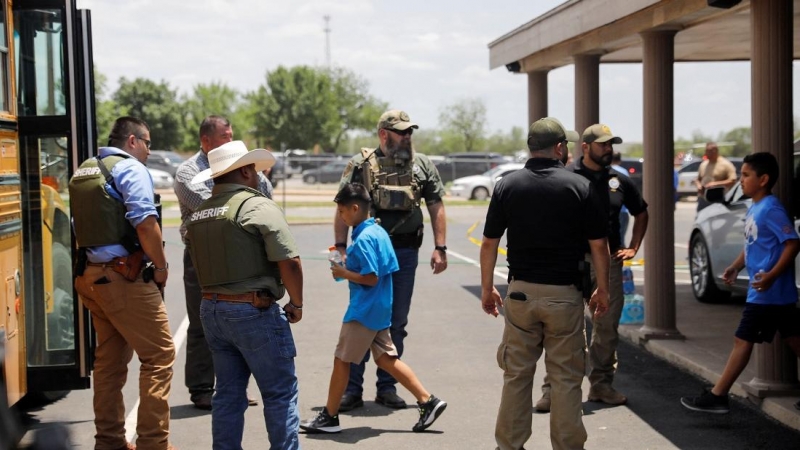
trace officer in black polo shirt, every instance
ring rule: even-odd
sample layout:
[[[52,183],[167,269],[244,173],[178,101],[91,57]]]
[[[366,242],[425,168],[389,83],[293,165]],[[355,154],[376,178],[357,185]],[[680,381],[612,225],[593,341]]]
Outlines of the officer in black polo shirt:
[[[617,365],[616,348],[619,341],[618,327],[624,303],[622,275],[623,262],[635,256],[643,240],[649,220],[647,205],[636,186],[629,177],[621,174],[611,167],[613,156],[613,144],[621,144],[623,139],[614,135],[606,124],[594,124],[584,131],[581,144],[584,156],[566,168],[571,171],[583,176],[591,182],[608,212],[608,240],[611,257],[609,271],[609,313],[600,319],[593,320],[592,338],[589,348],[589,379],[591,386],[587,400],[614,405],[621,405],[627,402],[626,396],[613,389],[612,384]],[[634,223],[630,245],[626,247],[621,240],[619,216],[623,204],[634,218]],[[550,411],[549,382],[546,376],[542,398],[535,404],[538,411]],[[590,251],[587,245],[584,250]]]
[[[554,448],[582,449],[587,436],[582,422],[581,387],[585,366],[584,304],[581,291],[575,287],[580,279],[579,267],[584,258],[584,244],[588,241],[597,275],[597,288],[591,297],[589,306],[597,317],[606,313],[608,306],[608,217],[604,206],[586,178],[567,171],[557,157],[566,151],[567,141],[578,141],[578,133],[566,130],[555,118],[542,118],[531,125],[527,142],[532,155],[524,169],[504,177],[496,186],[488,209],[480,255],[481,268],[482,306],[487,314],[498,316],[498,307],[504,306],[505,329],[496,360],[504,372],[504,383],[495,435],[499,449],[522,449],[531,435],[532,382],[537,362],[543,351],[547,352],[546,363],[552,386],[551,442]],[[500,240],[506,230],[509,272],[508,296],[503,300],[494,286],[493,278]]]

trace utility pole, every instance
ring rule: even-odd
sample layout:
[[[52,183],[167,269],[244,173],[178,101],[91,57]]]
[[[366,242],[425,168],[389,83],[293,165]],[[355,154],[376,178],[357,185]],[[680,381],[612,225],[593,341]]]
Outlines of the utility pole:
[[[331,30],[329,25],[331,16],[326,14],[323,18],[325,22],[325,26],[324,30],[326,38],[325,41],[325,46],[326,44],[325,51],[326,63],[329,70],[331,69],[331,61],[330,38],[330,34]]]

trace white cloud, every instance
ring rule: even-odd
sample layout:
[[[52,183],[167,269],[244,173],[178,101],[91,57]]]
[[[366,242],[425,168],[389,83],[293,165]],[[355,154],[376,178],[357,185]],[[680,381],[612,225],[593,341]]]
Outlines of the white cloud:
[[[369,80],[373,95],[395,106],[404,108],[423,126],[437,126],[439,109],[463,97],[480,97],[486,101],[490,130],[527,126],[527,76],[509,74],[504,68],[489,71],[487,43],[560,4],[562,0],[538,0],[534,2],[461,0],[407,0],[402,5],[374,0],[78,0],[78,6],[92,10],[95,63],[99,71],[107,76],[112,92],[119,77],[165,80],[182,92],[189,92],[195,84],[221,81],[243,92],[254,90],[265,81],[265,73],[280,66],[325,64],[324,15],[329,14],[331,52],[334,64],[345,66]],[[697,128],[715,137],[719,132],[750,123],[750,63],[682,63],[675,66],[675,135],[688,136]],[[628,140],[642,140],[642,69],[638,64],[607,64],[600,67],[600,118]],[[549,113],[570,126],[574,121],[574,67],[568,66],[549,72]],[[795,112],[800,110],[800,63],[795,62],[793,75]]]

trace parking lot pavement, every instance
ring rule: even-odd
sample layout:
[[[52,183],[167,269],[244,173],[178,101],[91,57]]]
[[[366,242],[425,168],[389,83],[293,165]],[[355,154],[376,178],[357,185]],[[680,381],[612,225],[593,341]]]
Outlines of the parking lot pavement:
[[[469,237],[480,238],[485,206],[452,207],[448,211],[449,270],[434,277],[427,264],[433,247],[428,225],[422,248],[404,358],[430,392],[446,400],[450,406],[427,433],[412,433],[411,427],[419,417],[415,409],[391,410],[374,403],[374,365],[370,365],[365,380],[365,407],[341,416],[344,432],[335,436],[300,435],[305,449],[328,449],[356,445],[360,448],[403,449],[413,448],[460,449],[495,448],[493,433],[503,376],[496,362],[496,352],[503,328],[503,319],[486,316],[479,307],[480,276],[477,266],[479,247]],[[584,420],[589,437],[586,447],[599,449],[750,448],[796,448],[800,434],[774,423],[746,402],[737,402],[731,415],[722,417],[690,415],[677,403],[680,395],[693,395],[705,382],[690,375],[665,353],[657,355],[674,363],[668,365],[636,345],[624,344],[620,351],[619,385],[630,398],[630,405],[610,409],[594,403],[584,403]],[[325,401],[339,326],[348,300],[347,285],[331,280],[326,254],[332,239],[331,224],[292,226],[303,259],[306,307],[303,320],[292,327],[298,351],[296,363],[300,389],[299,408],[302,420],[312,418]],[[185,356],[185,314],[181,265],[183,249],[175,227],[164,230],[171,271],[167,291],[167,307],[178,350],[170,402],[172,406],[172,441],[180,448],[209,448],[211,444],[210,414],[193,408],[183,383]],[[723,351],[706,343],[729,341],[729,332],[740,305],[700,305],[688,296],[689,285],[678,285],[678,327],[688,338],[682,345],[696,347],[698,364],[713,371],[730,347]],[[67,424],[74,448],[93,448],[93,429],[90,391],[73,391],[64,399],[31,414],[32,421],[40,426],[55,423]],[[247,409],[244,448],[264,448],[266,437],[261,406]],[[138,363],[135,357],[129,368],[129,382],[124,391],[130,431],[135,430]],[[526,448],[549,448],[549,414],[533,414],[533,435]],[[505,263],[500,257],[495,283],[503,290]],[[545,364],[540,360],[532,385],[541,386]],[[412,397],[400,387],[399,394],[411,404]],[[258,393],[254,383],[250,385],[250,394]],[[531,400],[538,400],[539,392],[535,389]],[[584,399],[589,384],[583,383]]]

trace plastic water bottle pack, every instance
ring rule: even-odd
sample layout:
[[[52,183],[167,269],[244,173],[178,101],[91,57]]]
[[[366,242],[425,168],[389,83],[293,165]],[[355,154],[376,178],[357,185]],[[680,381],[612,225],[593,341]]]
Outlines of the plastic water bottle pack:
[[[630,262],[626,262],[622,270],[622,279],[624,299],[624,303],[620,320],[620,324],[634,325],[637,324],[643,324],[644,320],[644,300],[643,296],[635,292],[635,285],[633,272],[631,268]]]

